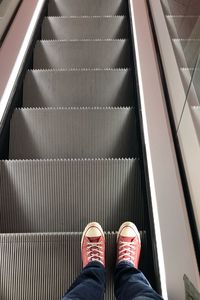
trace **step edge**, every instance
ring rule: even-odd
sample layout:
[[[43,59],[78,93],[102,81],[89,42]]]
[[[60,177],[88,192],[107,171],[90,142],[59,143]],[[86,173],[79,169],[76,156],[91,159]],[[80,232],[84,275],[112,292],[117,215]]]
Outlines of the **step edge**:
[[[102,15],[104,16],[99,15],[87,16],[88,15],[82,16],[83,15],[77,16],[78,15],[68,16],[46,16],[45,15],[44,20],[51,19],[101,19],[99,18],[103,19],[107,19],[120,18],[118,19],[122,18],[127,19],[127,15],[123,15],[123,14],[121,15]]]
[[[135,110],[135,108],[131,106],[122,106],[110,107],[112,106],[105,107],[107,106],[101,107],[91,107],[85,106],[87,107],[81,106],[83,107],[27,107],[17,108],[13,111],[15,112],[20,111],[36,111],[40,110],[46,111],[53,110],[60,111],[65,110],[69,111],[74,110],[81,110],[79,111],[86,110],[106,110]]]
[[[128,71],[132,71],[132,68],[124,67],[126,68],[61,68],[43,69],[29,69],[28,68],[27,73],[46,72],[113,72]]]
[[[18,238],[35,237],[55,237],[80,236],[83,234],[83,231],[79,231],[81,232],[39,232],[33,233],[35,232],[27,233],[0,233],[0,239],[0,243],[4,243],[1,239],[5,238]],[[118,231],[104,231],[104,234],[108,236],[109,235],[117,235]],[[139,230],[140,234],[141,235],[146,234],[146,230]],[[14,241],[15,242],[18,240]]]
[[[107,161],[131,161],[135,162],[136,161],[140,161],[140,158],[138,157],[123,157],[119,158],[59,158],[35,159],[8,159],[0,160],[0,165],[4,164],[5,163],[10,164],[29,163],[36,163],[40,162],[40,163],[59,162],[89,162],[98,161],[102,162]]]
[[[104,39],[100,38],[90,39],[86,39],[82,38],[84,39],[42,39],[37,41],[36,45],[47,43],[69,43],[86,42],[118,42],[122,41],[129,42],[129,39],[127,38],[110,38]]]

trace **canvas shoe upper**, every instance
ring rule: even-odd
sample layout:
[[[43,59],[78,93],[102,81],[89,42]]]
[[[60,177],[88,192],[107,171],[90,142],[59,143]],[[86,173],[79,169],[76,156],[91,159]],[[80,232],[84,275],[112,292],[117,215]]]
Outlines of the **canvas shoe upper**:
[[[97,261],[101,263],[105,268],[105,238],[103,230],[100,224],[95,222],[92,222],[87,225],[83,233],[81,243],[81,249],[82,255],[83,267],[84,267],[89,263],[93,261]]]
[[[135,266],[133,267],[138,268],[140,254],[141,248],[141,244],[140,235],[138,230],[136,226],[131,222],[124,222],[119,229],[117,237],[117,264],[121,262],[126,261],[130,262]]]

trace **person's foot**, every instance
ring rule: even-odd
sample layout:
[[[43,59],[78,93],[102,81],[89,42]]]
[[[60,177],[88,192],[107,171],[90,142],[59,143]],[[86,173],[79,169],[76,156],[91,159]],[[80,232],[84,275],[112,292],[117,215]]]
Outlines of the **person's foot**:
[[[117,265],[121,262],[130,262],[135,266],[133,267],[138,268],[140,254],[141,246],[140,234],[136,226],[131,222],[124,222],[119,229],[117,236]]]
[[[83,233],[81,243],[81,247],[82,257],[83,267],[87,266],[87,264],[93,261],[97,261],[100,262],[105,268],[105,238],[103,230],[100,224],[96,222],[92,222],[87,225]]]

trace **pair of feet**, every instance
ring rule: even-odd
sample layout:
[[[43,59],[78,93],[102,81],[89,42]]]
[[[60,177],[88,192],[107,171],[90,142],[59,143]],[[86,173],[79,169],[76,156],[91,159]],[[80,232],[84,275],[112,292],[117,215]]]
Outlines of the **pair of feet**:
[[[138,268],[139,259],[141,247],[140,235],[138,231],[136,226],[131,222],[124,222],[120,227],[117,236],[117,264],[121,262],[128,262],[132,263],[135,268]],[[105,268],[105,238],[103,230],[100,224],[95,222],[92,222],[87,225],[83,233],[81,244],[82,259],[83,263],[83,267],[86,267],[89,263],[93,261],[97,261],[101,263]]]

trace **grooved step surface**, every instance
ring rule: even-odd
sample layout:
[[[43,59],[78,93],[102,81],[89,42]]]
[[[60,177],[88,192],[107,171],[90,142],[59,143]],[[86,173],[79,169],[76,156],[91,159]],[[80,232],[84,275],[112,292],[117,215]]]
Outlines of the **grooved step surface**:
[[[38,41],[35,48],[34,53],[34,69],[71,68],[123,68],[130,67],[130,49],[128,40],[83,40],[81,41]]]
[[[67,158],[115,158],[136,157],[138,152],[136,132],[136,124],[134,110],[131,108],[115,108],[73,109],[62,109],[23,109],[15,110],[11,120],[9,158],[14,159]]]
[[[127,6],[126,1],[120,0],[81,0],[51,0],[49,3],[48,14],[51,16],[82,16],[92,16],[113,15],[123,15],[127,13]]]
[[[115,16],[113,17],[53,17],[49,17],[45,18],[43,23],[42,30],[42,39],[46,40],[47,39],[59,40],[76,39],[109,39],[128,38],[128,27],[127,18],[123,16]]]
[[[200,38],[199,40],[195,39],[191,39],[185,40],[174,39],[173,41],[174,49],[175,47],[175,52],[177,59],[179,67],[191,68],[195,67],[198,57],[200,53]]]
[[[174,38],[188,39],[189,38],[200,38],[200,18],[197,16],[168,16],[166,17],[168,24],[169,28],[171,37]]]
[[[42,71],[36,70],[27,72],[24,85],[23,105],[26,107],[80,107],[86,106],[90,107],[99,106],[132,106],[134,103],[133,81],[132,72],[129,68],[122,70],[98,70],[56,71]]]
[[[164,10],[166,14],[179,15],[187,16],[188,15],[200,15],[200,9],[199,0],[161,0],[162,4],[163,4]]]
[[[94,220],[101,223],[104,229],[110,231],[117,230],[121,223],[127,220],[133,220],[141,230],[144,225],[144,204],[140,168],[138,160],[132,159],[116,160],[66,160],[0,161],[0,168],[1,179],[0,192],[0,209],[1,213],[0,224],[0,228],[1,232],[32,232],[81,231],[84,225]]]
[[[77,276],[78,276],[82,268],[80,249],[81,237],[81,233],[58,233],[54,234],[51,233],[47,234],[42,234],[0,235],[0,274],[1,296],[1,300],[57,300],[61,298]],[[106,238],[107,276],[107,288],[104,300],[114,300],[113,276],[115,265],[115,255],[116,233],[106,233]],[[142,255],[140,261],[140,267],[143,271],[147,262],[145,258],[145,253],[147,256],[148,250],[145,232],[140,232],[142,244]]]

